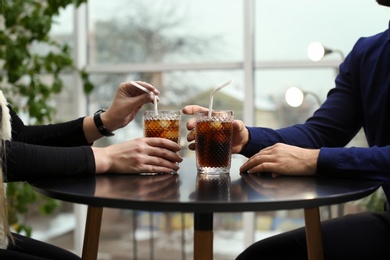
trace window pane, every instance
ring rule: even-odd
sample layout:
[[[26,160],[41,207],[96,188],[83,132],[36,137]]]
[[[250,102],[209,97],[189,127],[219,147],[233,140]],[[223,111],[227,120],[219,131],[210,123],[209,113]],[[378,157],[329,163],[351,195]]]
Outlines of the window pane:
[[[256,60],[271,60],[302,59],[307,60],[306,47],[313,41],[318,41],[330,48],[341,50],[345,55],[349,52],[356,40],[360,37],[375,34],[388,28],[388,8],[379,5],[373,0],[360,1],[350,0],[335,0],[321,1],[303,0],[285,1],[281,4],[279,1],[269,0],[257,0],[255,9],[256,21]],[[340,59],[336,54],[332,54],[329,58]]]
[[[359,37],[373,35],[388,28],[388,11],[386,7],[380,6],[373,0],[356,2],[352,0],[343,1],[331,0],[327,2],[304,0],[285,1],[282,6],[277,1],[267,0],[256,0],[255,5],[255,30],[256,40],[255,45],[256,61],[261,62],[268,61],[279,62],[282,68],[256,71],[256,88],[255,103],[273,105],[273,112],[267,111],[256,115],[256,125],[267,126],[276,128],[304,122],[318,106],[315,96],[324,101],[329,90],[334,87],[334,80],[337,73],[337,68],[305,69],[307,68],[285,68],[289,61],[306,62],[308,68],[311,62],[307,55],[307,46],[314,41],[318,41],[326,47],[335,51],[326,56],[322,60],[333,60],[337,62],[342,62],[344,57],[348,54]],[[295,86],[314,94],[307,97],[301,107],[295,108],[289,107],[283,97],[287,88]],[[366,146],[362,131],[351,143],[358,146]],[[370,17],[370,21],[366,22],[362,17]],[[260,111],[257,105],[256,111]]]
[[[260,70],[256,72],[256,95],[255,99],[256,111],[255,121],[257,126],[262,126],[274,128],[278,128],[287,126],[298,123],[303,123],[320,105],[317,99],[321,102],[325,101],[327,92],[334,86],[334,78],[337,72],[335,68],[323,69],[304,69],[290,68],[292,69],[266,70]],[[304,91],[312,93],[306,97],[303,104],[299,107],[293,108],[289,106],[285,100],[285,91],[291,87],[297,87]]]
[[[201,62],[234,61],[242,59],[242,0],[223,1],[219,0],[210,1],[206,0],[189,0],[185,1],[177,0],[118,0],[114,1],[92,0],[88,2],[89,18],[89,43],[90,47],[89,64],[119,63],[168,62]]]
[[[65,8],[67,9],[61,9],[59,15],[54,18],[54,22],[52,25],[50,32],[51,34],[56,36],[67,35],[72,35],[74,30],[74,25],[73,21],[74,12],[73,14],[74,6],[70,5]]]

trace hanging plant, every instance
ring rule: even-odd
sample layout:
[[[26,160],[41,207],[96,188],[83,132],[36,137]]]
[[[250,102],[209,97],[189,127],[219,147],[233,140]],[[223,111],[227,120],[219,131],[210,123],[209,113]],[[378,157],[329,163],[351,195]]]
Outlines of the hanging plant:
[[[71,54],[71,48],[66,44],[62,44],[53,39],[49,34],[55,19],[59,14],[61,10],[72,4],[77,7],[87,0],[0,0],[0,88],[6,95],[9,103],[13,105],[15,110],[21,110],[28,114],[30,122],[38,124],[50,122],[55,109],[49,102],[53,95],[61,92],[64,86],[61,75],[67,73],[78,72],[84,84],[84,90],[87,94],[92,91],[93,87],[89,80],[88,75],[84,70],[80,70],[75,67]],[[23,222],[23,216],[28,212],[30,204],[39,203],[40,212],[44,214],[50,214],[59,206],[59,202],[38,194],[26,183],[8,183],[7,188],[9,222],[18,232],[24,231],[27,235],[31,235],[31,228]],[[23,107],[19,106],[23,99]]]

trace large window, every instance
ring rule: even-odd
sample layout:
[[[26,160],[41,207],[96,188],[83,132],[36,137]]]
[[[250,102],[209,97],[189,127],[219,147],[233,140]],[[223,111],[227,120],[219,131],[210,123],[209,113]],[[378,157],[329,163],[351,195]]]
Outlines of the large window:
[[[255,121],[256,125],[263,125],[273,127],[282,127],[290,124],[303,122],[318,106],[318,102],[311,97],[306,100],[304,106],[298,109],[290,108],[286,111],[287,104],[284,100],[284,93],[289,87],[296,86],[305,91],[309,91],[318,96],[320,101],[324,101],[329,90],[334,87],[334,79],[337,74],[338,65],[349,52],[358,38],[375,34],[388,28],[388,9],[378,5],[374,0],[369,0],[356,2],[352,0],[340,1],[334,0],[328,1],[295,0],[282,2],[267,0],[256,0],[254,13],[255,19],[255,51],[256,62],[255,101],[266,100],[272,100],[275,104],[275,109],[283,112],[286,116],[279,118],[279,122],[267,122],[258,117]],[[306,49],[313,41],[318,41],[328,48],[335,50],[317,63],[309,60]],[[288,113],[296,114],[299,110],[300,118],[294,117],[296,121],[282,119],[289,118]],[[370,17],[368,23],[364,17]]]
[[[82,100],[77,93],[75,101],[85,101],[88,114],[108,105],[119,83],[130,80],[143,80],[154,84],[161,92],[160,108],[181,108],[187,104],[208,105],[208,95],[213,88],[231,79],[234,83],[216,96],[215,107],[235,109],[235,117],[251,125],[277,128],[304,121],[319,105],[316,97],[308,96],[300,108],[289,107],[283,97],[289,87],[294,86],[313,93],[321,101],[325,100],[327,92],[333,87],[338,66],[358,38],[371,35],[384,30],[388,27],[388,9],[377,5],[375,0],[330,0],[326,1],[298,0],[282,1],[264,0],[90,0],[85,8],[77,12],[77,26],[71,27],[73,16],[72,10],[65,10],[53,32],[59,36],[76,37],[75,46],[79,66],[85,66],[96,86],[92,94]],[[191,254],[190,240],[192,225],[191,215],[157,214],[152,217],[145,213],[122,211],[111,212],[106,215],[109,220],[103,221],[107,233],[115,233],[116,241],[107,239],[103,251],[131,238],[129,233],[135,232],[132,228],[120,229],[118,219],[125,221],[132,217],[138,220],[138,245],[150,246],[150,236],[143,237],[142,231],[153,227],[164,231],[167,223],[169,232],[158,234],[164,236],[187,238],[182,246],[153,243],[154,249],[160,252],[176,250],[184,252],[176,254],[175,259],[183,259]],[[241,214],[219,214],[216,220],[215,259],[232,259],[246,246],[242,241],[248,242],[243,231],[245,227]],[[302,216],[294,211],[260,212],[254,220],[255,239],[302,225]],[[139,116],[134,122],[110,139],[105,139],[97,145],[104,145],[142,136],[141,120]],[[321,61],[315,62],[308,59],[306,51],[311,41],[319,41],[327,47],[338,51],[324,57]],[[182,142],[183,156],[193,156],[193,152],[186,150],[185,130],[183,126]],[[70,83],[68,95],[81,92],[72,90],[81,87]],[[354,145],[364,145],[360,134]],[[110,221],[117,223],[109,232]]]
[[[113,1],[95,0],[89,2],[88,9],[89,59],[89,64],[132,63],[173,63],[220,62],[238,61],[243,59],[243,41],[242,28],[243,6],[241,0],[233,0],[229,1],[217,0],[212,1],[204,0],[156,0],[152,1],[132,0],[117,0]]]

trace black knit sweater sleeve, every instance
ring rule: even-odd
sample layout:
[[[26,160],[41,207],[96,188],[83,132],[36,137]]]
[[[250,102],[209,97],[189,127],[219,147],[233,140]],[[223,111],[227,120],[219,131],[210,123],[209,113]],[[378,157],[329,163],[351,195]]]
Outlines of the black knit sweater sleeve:
[[[23,181],[35,178],[46,177],[53,177],[61,175],[95,174],[95,161],[92,150],[85,138],[82,126],[83,122],[83,118],[64,123],[38,126],[26,126],[11,107],[10,111],[12,122],[12,141],[5,141],[6,149],[5,157],[6,165],[6,181]]]
[[[85,137],[83,130],[83,118],[79,118],[75,120],[63,123],[44,125],[39,125],[33,126],[25,125],[13,109],[10,107],[11,122],[12,130],[12,140],[32,144],[36,144],[48,146],[55,146],[68,147],[85,145],[89,145]]]
[[[71,147],[59,147],[35,145],[12,141],[7,141],[6,144],[7,151],[6,158],[6,182],[17,181],[24,181],[43,177],[47,178],[48,177],[54,178],[57,176],[76,175],[85,174],[95,174],[95,162],[91,147],[87,146]]]

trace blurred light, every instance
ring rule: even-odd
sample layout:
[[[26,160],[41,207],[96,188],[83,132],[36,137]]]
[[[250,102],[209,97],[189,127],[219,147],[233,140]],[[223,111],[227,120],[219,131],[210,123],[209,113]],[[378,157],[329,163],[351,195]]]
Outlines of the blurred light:
[[[325,47],[319,42],[313,42],[309,44],[307,51],[308,57],[313,61],[317,61],[321,60],[324,56],[329,54],[332,53],[337,53],[341,56],[341,60],[344,61],[345,58],[343,52],[342,52],[339,50],[334,49],[330,49]]]
[[[301,105],[302,105],[304,98],[304,94],[302,90],[297,87],[291,87],[286,91],[285,95],[285,99],[288,105],[289,105],[292,107],[298,107]]]
[[[322,59],[325,54],[325,50],[324,46],[321,43],[317,42],[313,42],[309,44],[307,51],[308,57],[313,61],[318,61]]]
[[[318,106],[321,106],[322,103],[318,95],[313,92],[307,91],[302,91],[300,88],[296,87],[291,87],[289,88],[288,88],[285,94],[285,99],[288,105],[289,105],[292,107],[297,107],[301,106],[306,96],[310,95],[314,97]]]

